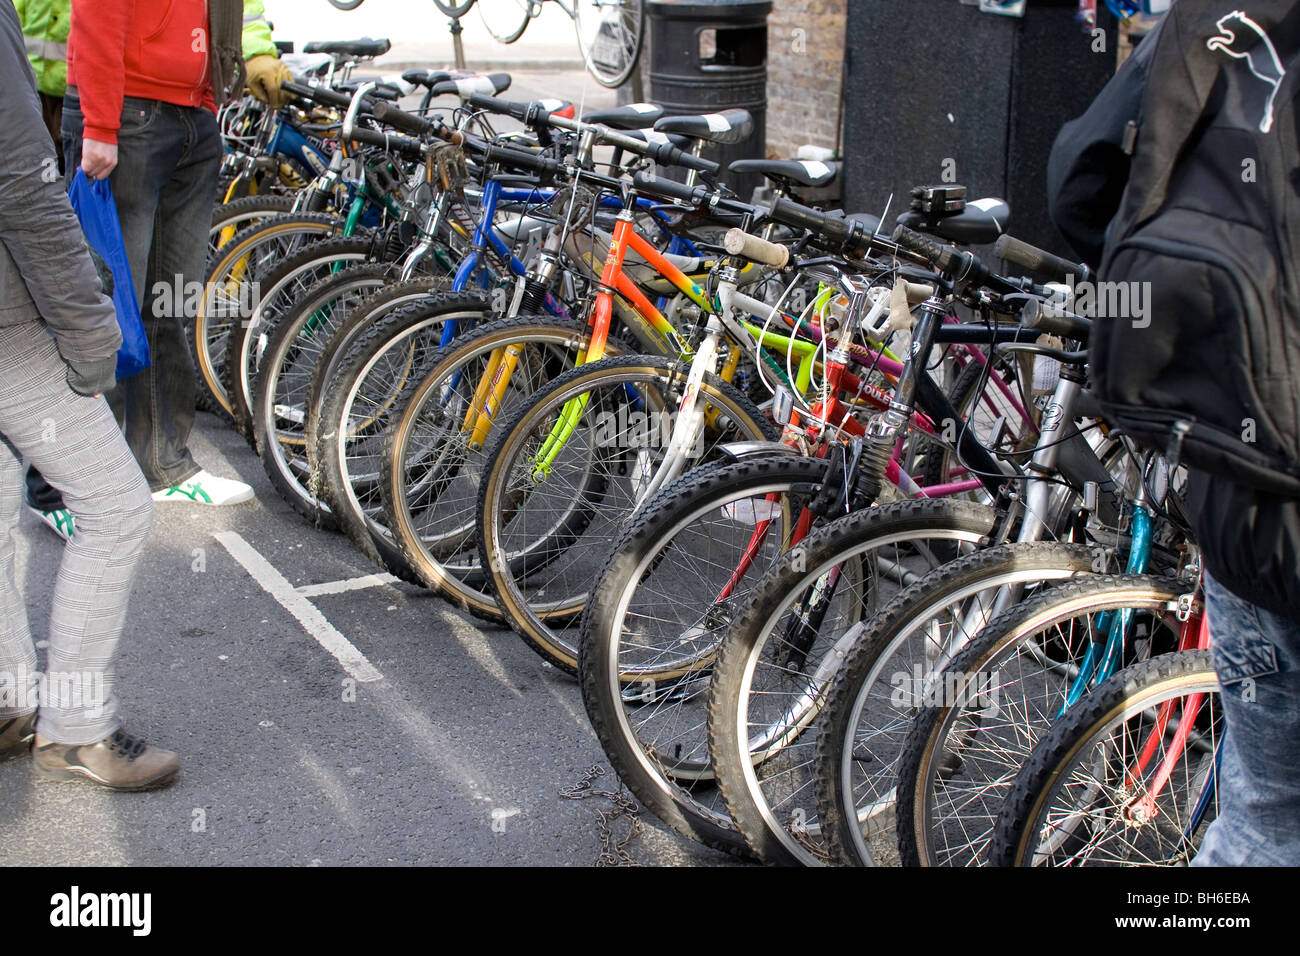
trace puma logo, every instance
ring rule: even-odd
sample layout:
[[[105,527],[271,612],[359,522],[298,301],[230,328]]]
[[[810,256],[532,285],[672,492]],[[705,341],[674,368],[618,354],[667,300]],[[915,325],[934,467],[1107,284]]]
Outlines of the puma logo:
[[[1220,18],[1216,24],[1221,34],[1208,39],[1206,45],[1209,50],[1223,52],[1236,59],[1245,59],[1253,75],[1270,85],[1271,89],[1259,127],[1262,133],[1269,133],[1273,125],[1275,100],[1286,72],[1266,31],[1242,11],[1236,10]],[[1257,39],[1250,37],[1248,31],[1253,31]]]

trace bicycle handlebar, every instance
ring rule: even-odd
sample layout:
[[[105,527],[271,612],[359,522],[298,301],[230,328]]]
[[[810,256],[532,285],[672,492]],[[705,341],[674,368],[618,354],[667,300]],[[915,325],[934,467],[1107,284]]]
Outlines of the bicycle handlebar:
[[[1091,277],[1091,271],[1086,264],[1071,262],[1009,235],[1000,236],[994,246],[994,253],[1001,258],[1026,268],[1044,281],[1057,282],[1065,282],[1072,278],[1078,281],[1088,281]]]
[[[599,124],[588,124],[572,118],[560,116],[536,103],[525,103],[504,100],[490,95],[476,93],[469,96],[468,102],[476,108],[511,117],[530,127],[549,126],[578,133],[593,131],[601,142],[653,160],[658,164],[668,166],[679,166],[712,175],[718,173],[721,168],[719,164],[680,149],[669,142],[653,143],[632,137]]]

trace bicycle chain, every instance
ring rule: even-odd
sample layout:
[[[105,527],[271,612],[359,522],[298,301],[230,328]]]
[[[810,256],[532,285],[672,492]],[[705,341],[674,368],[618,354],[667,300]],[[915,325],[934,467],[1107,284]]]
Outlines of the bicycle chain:
[[[601,829],[601,853],[596,862],[595,866],[639,866],[625,848],[644,831],[644,825],[640,819],[640,809],[620,784],[618,792],[594,789],[592,783],[598,777],[605,775],[605,768],[596,763],[586,771],[579,782],[557,791],[562,798],[576,801],[594,797],[604,797],[612,803],[614,808],[610,811],[598,810],[597,815]],[[613,830],[613,822],[626,815],[629,820],[628,832],[622,840],[616,840]]]

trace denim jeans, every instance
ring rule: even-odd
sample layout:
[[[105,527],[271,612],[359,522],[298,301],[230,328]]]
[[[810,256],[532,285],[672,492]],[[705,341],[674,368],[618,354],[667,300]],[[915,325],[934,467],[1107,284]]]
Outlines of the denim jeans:
[[[200,470],[187,449],[194,420],[196,395],[195,373],[183,323],[195,321],[191,311],[198,298],[187,294],[193,283],[203,284],[209,228],[218,185],[223,146],[215,118],[208,110],[128,97],[124,101],[118,138],[118,163],[110,178],[151,353],[151,368],[120,382],[107,398],[152,491],[182,483]],[[72,173],[80,166],[84,118],[76,90],[70,88],[65,99],[62,129],[66,168]]]
[[[1193,866],[1273,865],[1300,866],[1300,622],[1262,610],[1229,592],[1206,575],[1205,586],[1215,668],[1222,688],[1221,701],[1227,727],[1218,772],[1219,817],[1211,824]]]

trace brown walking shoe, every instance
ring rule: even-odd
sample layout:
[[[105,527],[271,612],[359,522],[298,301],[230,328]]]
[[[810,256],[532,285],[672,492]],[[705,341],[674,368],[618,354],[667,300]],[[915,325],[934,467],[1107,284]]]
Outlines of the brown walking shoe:
[[[0,761],[25,756],[30,752],[35,732],[36,712],[7,718],[0,716]]]
[[[37,736],[32,750],[36,771],[49,778],[63,780],[87,779],[109,789],[121,791],[141,791],[160,787],[171,783],[179,771],[179,760],[176,753],[146,744],[144,740],[118,730],[111,736],[92,744],[82,745],[59,744]]]

